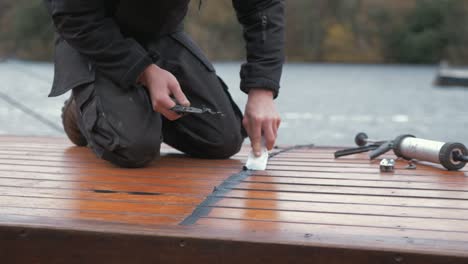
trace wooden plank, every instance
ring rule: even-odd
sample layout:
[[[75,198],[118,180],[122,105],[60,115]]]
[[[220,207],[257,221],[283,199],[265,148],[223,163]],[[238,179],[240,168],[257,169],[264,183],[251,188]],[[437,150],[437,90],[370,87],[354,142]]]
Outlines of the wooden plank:
[[[310,160],[305,162],[297,161],[282,161],[273,159],[272,158],[268,165],[283,166],[295,167],[308,168],[323,167],[340,168],[359,168],[374,169],[379,167],[380,160],[376,160],[370,161],[360,160],[360,162],[355,162],[354,160],[350,160],[337,162],[332,159],[322,159]],[[396,160],[395,167],[396,170],[404,170],[408,166],[408,162],[403,160]],[[423,171],[430,170],[428,171],[434,170],[434,166],[422,163],[416,163],[419,167],[419,171]],[[437,166],[437,170],[441,167]]]
[[[56,152],[60,153],[70,151],[90,151],[90,149],[83,147],[79,147],[72,145],[68,145],[64,146],[60,144],[35,144],[31,143],[27,144],[17,143],[0,143],[3,150],[22,151],[31,151],[40,153],[45,152]],[[167,152],[176,153],[180,154],[181,152],[175,149],[168,147],[161,146],[162,152]],[[244,155],[248,154],[248,150],[242,149],[238,155]]]
[[[87,168],[91,165],[89,163],[64,161],[37,161],[33,160],[11,159],[0,159],[0,164],[4,165],[25,166],[55,167],[76,168]],[[161,169],[165,168],[172,169],[176,166],[178,166],[174,169],[183,168],[207,168],[211,170],[232,169],[239,171],[242,167],[241,163],[233,160],[229,162],[225,161],[220,161],[219,167],[214,168],[207,163],[199,162],[191,162],[175,164],[167,164],[164,162],[156,162],[156,161],[152,163],[152,168],[156,169],[157,168]],[[92,163],[93,167],[97,169],[108,168],[115,167],[108,163]]]
[[[321,202],[358,204],[379,205],[412,206],[416,207],[441,208],[466,209],[468,208],[468,203],[463,200],[437,199],[429,199],[413,197],[374,196],[362,195],[330,194],[322,193],[305,193],[283,192],[269,192],[254,190],[233,190],[218,197],[223,198],[228,197],[232,198],[257,199],[284,201]]]
[[[8,149],[1,147],[0,152],[3,155],[10,156],[8,155],[23,157],[33,156],[46,157],[60,157],[64,159],[70,158],[73,159],[79,159],[79,160],[83,159],[99,161],[94,153],[93,153],[87,149],[68,148],[64,151],[60,152],[49,152],[39,151],[31,149]]]
[[[48,148],[65,149],[69,148],[82,149],[86,149],[86,147],[79,147],[75,145],[67,139],[61,140],[63,139],[57,139],[55,140],[51,138],[39,138],[40,140],[33,137],[30,138],[28,137],[17,139],[13,138],[9,139],[2,136],[2,139],[0,139],[0,143],[2,146],[9,147],[27,148],[31,147],[35,148],[40,147]],[[162,150],[169,150],[177,152],[175,149],[165,144],[162,144],[161,147]]]
[[[65,161],[77,163],[98,164],[103,164],[108,162],[97,158],[94,154],[90,154],[86,155],[81,153],[76,155],[47,155],[39,154],[31,152],[24,151],[16,152],[11,152],[1,151],[0,149],[0,160],[8,161],[9,160],[20,160],[43,161],[53,161],[57,162],[61,161]],[[206,165],[208,163],[213,163],[213,160],[195,159],[180,155],[172,155],[162,154],[163,158],[157,161],[162,162],[169,164],[180,164],[180,158],[184,158],[184,163],[193,164],[193,163]],[[225,160],[218,160],[221,164],[221,165],[229,163],[236,163],[231,161]],[[240,157],[235,156],[230,160],[236,160],[241,159]]]
[[[379,174],[380,172],[377,166],[374,168],[344,168],[336,167],[338,168],[322,167],[315,167],[311,168],[299,167],[292,167],[284,166],[268,165],[268,170],[275,171],[280,171],[303,172],[323,172],[346,173],[356,173],[375,174]],[[462,175],[463,173],[462,171],[458,172],[453,172],[436,168],[426,170],[423,172],[411,170],[398,170],[397,172],[402,175],[421,175],[422,172],[425,175],[432,175],[436,176],[449,175]],[[468,175],[468,173],[465,172],[465,175]]]
[[[2,147],[0,153],[7,155],[8,154],[14,154],[18,155],[19,154],[50,155],[54,155],[58,156],[59,154],[71,157],[78,156],[97,157],[89,148],[82,147],[64,146],[61,150],[57,151],[50,151],[49,153],[41,148],[18,147],[12,146],[8,147],[1,143],[0,144]],[[164,153],[170,152],[172,154],[177,154],[181,155],[181,152],[170,148],[161,147],[161,152]]]
[[[27,141],[29,140],[34,142],[47,141],[47,142],[58,141],[62,142],[69,143],[71,144],[67,137],[65,135],[47,136],[42,136],[38,135],[34,136],[26,135],[16,135],[6,134],[0,136],[0,141],[5,141],[9,142],[14,141],[21,141],[19,142]]]
[[[50,181],[38,180],[10,179],[0,178],[0,186],[13,187],[25,187],[61,189],[86,190],[108,192],[142,192],[151,194],[168,193],[174,194],[176,193],[189,194],[210,193],[213,189],[214,186],[195,186],[191,185],[173,186],[158,185],[138,184],[103,183],[77,182]]]
[[[139,225],[150,225],[154,224],[161,225],[175,225],[181,220],[182,216],[177,214],[160,214],[156,215],[146,214],[130,214],[124,213],[100,212],[81,210],[82,211],[74,210],[60,210],[52,209],[30,208],[0,208],[0,214],[2,218],[10,216],[18,216],[29,217],[30,221],[33,222],[39,217],[46,217],[50,219],[54,219],[64,221],[78,221],[89,220],[106,223],[121,223]]]
[[[357,187],[389,188],[408,189],[435,190],[458,191],[468,191],[468,185],[460,184],[468,181],[463,181],[447,183],[427,182],[400,181],[372,180],[336,179],[312,178],[277,177],[257,176],[250,176],[243,182],[260,183],[280,184],[295,185],[302,185],[307,186],[311,185],[316,186],[334,186]]]
[[[211,175],[201,174],[196,174],[184,173],[185,174],[158,172],[160,173],[146,176],[140,176],[126,175],[110,175],[90,174],[82,175],[74,173],[66,174],[43,173],[29,172],[19,172],[15,171],[11,172],[0,171],[0,179],[12,179],[47,180],[71,182],[88,182],[127,183],[142,184],[175,185],[189,185],[193,182],[196,185],[216,186],[224,180],[223,177],[215,177]]]
[[[137,203],[118,201],[105,201],[82,199],[77,198],[73,199],[40,198],[24,197],[9,197],[1,196],[0,205],[1,207],[0,214],[20,214],[17,212],[27,211],[27,209],[42,209],[46,210],[50,209],[59,214],[62,211],[67,211],[66,214],[70,215],[69,211],[89,211],[107,213],[112,212],[122,214],[141,214],[174,215],[182,217],[193,211],[193,205],[187,204],[177,204],[169,202],[151,203]],[[49,216],[53,216],[52,212]]]
[[[28,146],[22,146],[15,144],[11,144],[7,145],[0,142],[0,144],[2,147],[2,151],[6,153],[9,152],[21,152],[40,153],[44,153],[44,151],[56,152],[61,153],[74,153],[93,154],[92,150],[87,147],[79,147],[71,145],[52,145],[57,147],[53,149],[42,149],[40,145],[28,144]],[[169,153],[174,154],[183,155],[183,153],[169,146],[163,144],[160,149],[162,153]],[[248,154],[248,150],[247,152],[246,149],[242,149],[238,154],[243,155]]]
[[[309,151],[301,153],[296,153],[289,151],[288,152],[279,154],[278,153],[277,158],[281,158],[285,157],[294,158],[334,158],[334,156],[333,152],[325,152],[321,151],[317,152],[314,153],[313,151],[309,152]],[[369,158],[367,154],[355,154],[357,155],[346,156],[338,158],[344,160],[349,159],[351,160],[356,159],[364,159],[368,160]],[[392,154],[387,155],[390,157],[397,157]],[[317,148],[320,149],[322,148]]]
[[[34,142],[36,143],[28,142],[30,143],[16,142],[2,142],[0,143],[4,149],[12,148],[16,149],[20,148],[27,149],[31,149],[50,150],[63,151],[67,148],[74,148],[76,147],[71,144],[64,144],[46,143],[42,143]],[[79,147],[83,150],[85,148]]]
[[[185,179],[197,181],[213,181],[213,183],[224,180],[229,174],[223,174],[214,172],[208,173],[199,173],[187,171],[180,172],[172,171],[168,172],[163,170],[156,171],[146,174],[134,175],[131,171],[127,171],[127,173],[116,174],[112,173],[106,174],[98,173],[94,172],[83,174],[76,172],[62,173],[40,172],[18,171],[0,171],[0,178],[36,179],[64,181],[110,181],[142,183],[146,180],[152,181],[160,179],[163,180],[168,179],[181,180]]]
[[[138,203],[156,203],[167,202],[185,204],[189,204],[195,206],[199,204],[206,195],[202,193],[190,193],[184,194],[180,193],[172,194],[163,193],[159,194],[154,194],[139,192],[135,193],[123,192],[112,192],[108,190],[105,191],[101,190],[83,190],[61,189],[40,188],[26,187],[19,187],[15,186],[11,187],[3,186],[0,189],[0,195],[3,196],[19,197],[46,198],[73,199],[75,198],[91,200],[110,201],[118,201]]]
[[[173,173],[174,177],[161,177],[152,175],[150,176],[139,176],[133,177],[129,175],[106,175],[92,174],[88,175],[70,174],[66,175],[49,173],[11,172],[13,173],[5,172],[0,172],[0,180],[45,180],[68,182],[88,182],[111,183],[145,184],[175,186],[209,186],[213,187],[221,183],[230,174],[220,174],[214,177],[210,177],[204,176],[204,178],[200,179],[196,177],[193,178],[188,176],[190,174],[178,175]]]
[[[227,208],[213,208],[206,217],[212,218],[233,219],[258,220],[278,222],[301,223],[324,224],[346,226],[380,227],[393,228],[399,228],[421,230],[432,230],[452,232],[459,232],[468,233],[468,221],[463,220],[420,218],[396,217],[383,216],[363,215],[323,213],[288,211],[277,211],[267,210]]]
[[[223,207],[230,208],[262,210],[271,210],[280,214],[284,211],[328,213],[360,215],[389,216],[399,217],[418,218],[449,219],[468,220],[468,209],[436,208],[428,208],[421,205],[421,207],[397,206],[392,206],[365,204],[360,204],[338,203],[286,201],[264,200],[245,199],[225,198],[209,206],[212,207]]]
[[[238,190],[253,190],[277,192],[311,193],[318,193],[327,194],[331,193],[340,194],[363,195],[380,196],[416,197],[423,198],[432,198],[451,199],[464,200],[468,202],[468,192],[461,191],[429,190],[423,190],[413,189],[413,190],[390,188],[380,188],[358,187],[351,187],[337,186],[331,187],[327,186],[301,185],[275,184],[243,182],[231,188]]]
[[[368,227],[356,226],[348,226],[321,224],[293,223],[282,222],[260,221],[237,219],[208,218],[203,217],[194,226],[206,226],[222,228],[232,230],[236,232],[250,232],[252,233],[261,231],[284,234],[293,233],[308,237],[312,239],[318,239],[323,240],[323,237],[333,235],[347,237],[361,237],[374,240],[379,240],[387,242],[393,239],[407,240],[400,243],[414,244],[415,240],[422,239],[432,240],[433,245],[438,245],[442,248],[451,242],[463,242],[461,243],[452,243],[452,245],[457,245],[457,250],[464,250],[468,244],[468,234],[452,232],[427,230],[417,230],[401,228]]]
[[[468,179],[463,173],[455,172],[450,175],[438,175],[440,176],[432,175],[402,175],[397,173],[391,174],[386,173],[378,174],[350,173],[319,172],[294,172],[285,170],[283,171],[258,171],[252,174],[255,176],[275,177],[308,178],[314,179],[317,178],[329,179],[372,180],[396,181],[413,182],[430,182],[443,184],[450,183],[456,183],[465,184],[468,180]]]
[[[368,157],[352,158],[344,159],[340,158],[336,159],[333,158],[333,155],[325,155],[325,157],[319,157],[321,158],[311,156],[305,157],[291,157],[282,155],[278,155],[273,158],[272,161],[279,162],[294,162],[292,163],[299,162],[305,163],[310,162],[319,162],[321,161],[329,163],[343,163],[348,164],[359,163],[357,164],[363,163],[368,164],[366,163],[376,162],[374,161],[370,161]]]
[[[1,186],[0,191],[0,196],[27,197],[43,197],[48,198],[71,199],[76,198],[94,200],[100,200],[104,201],[109,200],[116,200],[140,203],[155,202],[155,203],[162,202],[166,202],[170,201],[174,203],[197,205],[200,201],[206,195],[202,193],[197,193],[193,194],[189,193],[185,194],[179,193],[171,194],[173,193],[156,193],[134,192],[119,192],[117,191],[113,192],[109,190],[82,190],[64,189],[42,188],[9,186]]]
[[[60,174],[79,173],[86,174],[93,173],[117,175],[129,175],[130,173],[134,175],[150,175],[159,171],[163,171],[162,167],[149,167],[142,169],[127,169],[115,167],[112,166],[99,168],[100,167],[71,167],[67,166],[61,167],[33,166],[14,166],[10,165],[0,164],[0,171],[13,171],[32,172],[55,173]],[[240,170],[236,169],[210,168],[207,168],[200,167],[196,169],[196,173],[208,173],[220,175],[230,175]],[[168,167],[164,167],[164,171],[170,173],[172,172],[177,173],[189,173],[194,171],[194,168],[186,168]]]
[[[191,173],[191,170],[182,170],[179,172],[176,170],[154,170],[150,171],[144,170],[95,170],[53,169],[45,168],[40,172],[42,168],[38,168],[39,172],[33,169],[29,169],[27,168],[21,171],[16,171],[12,167],[13,171],[0,171],[0,178],[23,179],[40,179],[63,180],[69,177],[69,179],[83,175],[84,179],[91,177],[100,177],[102,174],[105,181],[106,177],[125,178],[121,181],[127,182],[128,181],[133,182],[143,181],[147,178],[152,179],[178,179],[203,180],[222,181],[233,173],[226,171],[202,171],[199,173]]]

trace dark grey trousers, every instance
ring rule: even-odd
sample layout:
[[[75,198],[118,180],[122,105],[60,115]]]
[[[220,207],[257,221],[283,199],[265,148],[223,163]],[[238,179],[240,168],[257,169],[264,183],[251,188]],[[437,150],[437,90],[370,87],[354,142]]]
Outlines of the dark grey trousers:
[[[153,42],[147,47],[154,60],[155,64],[175,75],[192,106],[205,106],[217,111],[221,111],[225,116],[218,116],[207,114],[198,115],[194,114],[185,116],[175,121],[169,121],[153,110],[149,96],[145,88],[137,85],[126,88],[120,87],[101,74],[97,70],[95,82],[84,86],[74,88],[73,93],[75,97],[78,112],[80,129],[87,139],[90,146],[99,157],[116,165],[124,167],[142,167],[159,156],[161,141],[193,157],[219,159],[228,158],[238,152],[246,135],[241,124],[242,114],[237,106],[233,101],[224,83],[216,74],[212,65],[201,51],[185,33],[179,32],[162,38]]]

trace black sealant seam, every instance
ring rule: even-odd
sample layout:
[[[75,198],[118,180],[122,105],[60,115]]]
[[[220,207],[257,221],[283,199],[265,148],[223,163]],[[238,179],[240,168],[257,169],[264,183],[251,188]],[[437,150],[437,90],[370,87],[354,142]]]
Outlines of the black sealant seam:
[[[225,194],[226,194],[248,177],[252,175],[253,171],[252,170],[248,170],[244,167],[241,171],[232,175],[218,186],[214,187],[213,192],[201,203],[197,207],[189,216],[182,221],[179,225],[186,226],[195,224],[199,219],[208,215],[211,211],[216,203],[223,199]],[[269,155],[269,158],[272,158],[280,154],[293,150],[304,148],[311,148],[315,145],[300,145],[297,146],[286,148],[273,153]]]

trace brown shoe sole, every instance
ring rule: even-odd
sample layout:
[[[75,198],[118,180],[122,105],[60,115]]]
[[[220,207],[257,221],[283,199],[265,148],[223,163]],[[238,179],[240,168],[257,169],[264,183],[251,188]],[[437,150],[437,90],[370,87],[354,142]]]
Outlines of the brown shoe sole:
[[[72,96],[67,100],[66,100],[62,109],[62,123],[65,131],[67,135],[71,142],[78,146],[87,146],[87,141],[81,132],[78,126],[77,120],[77,116],[75,102]]]

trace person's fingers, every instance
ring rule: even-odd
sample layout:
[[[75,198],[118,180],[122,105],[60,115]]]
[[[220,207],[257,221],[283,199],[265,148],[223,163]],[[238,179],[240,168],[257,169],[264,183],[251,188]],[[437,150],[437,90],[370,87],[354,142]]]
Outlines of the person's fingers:
[[[177,119],[181,117],[181,116],[174,112],[169,109],[173,108],[176,104],[168,95],[166,95],[157,100],[156,105],[155,111],[159,112],[160,113],[168,119],[172,121]]]
[[[157,103],[158,103],[158,107],[157,105],[158,110],[168,110],[176,106],[176,102],[173,101],[169,96],[170,95],[165,95],[160,98],[159,99]]]
[[[249,120],[246,115],[245,117],[244,115],[243,121],[242,119],[242,124],[248,135],[249,133],[250,135],[249,129],[250,127]]]
[[[251,120],[248,131],[251,142],[252,148],[254,153],[257,157],[261,156],[262,142],[262,123],[257,120]]]
[[[273,132],[276,140],[277,137],[277,133],[279,128],[278,121],[279,120],[275,120],[274,122],[273,120],[272,129]]]
[[[172,121],[174,121],[182,117],[183,116],[179,115],[176,113],[170,110],[164,109],[162,109],[162,110],[158,112],[169,120]]]
[[[183,92],[178,82],[174,77],[174,80],[169,83],[169,88],[172,94],[175,98],[177,102],[178,103],[183,106],[190,106],[190,102],[189,101]]]
[[[274,121],[273,129],[275,136],[275,138],[277,138],[279,127],[280,129],[281,122],[281,118],[277,118],[275,122]]]
[[[273,149],[275,141],[276,141],[276,136],[274,130],[274,126],[276,125],[272,122],[265,122],[262,128],[263,135],[265,139],[265,145],[268,150],[269,150]]]

